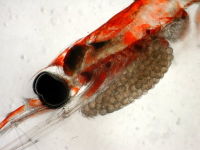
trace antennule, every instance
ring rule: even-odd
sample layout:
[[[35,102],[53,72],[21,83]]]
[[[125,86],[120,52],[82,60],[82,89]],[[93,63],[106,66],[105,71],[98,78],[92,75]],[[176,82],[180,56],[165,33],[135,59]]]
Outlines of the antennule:
[[[21,106],[16,109],[8,114],[5,119],[1,122],[0,123],[0,129],[1,129],[5,126],[12,121],[13,121],[14,118],[18,117],[19,120],[21,114],[22,116],[23,114],[31,109],[40,107],[41,105],[42,107],[42,104],[40,100],[36,99],[28,99],[27,104]]]

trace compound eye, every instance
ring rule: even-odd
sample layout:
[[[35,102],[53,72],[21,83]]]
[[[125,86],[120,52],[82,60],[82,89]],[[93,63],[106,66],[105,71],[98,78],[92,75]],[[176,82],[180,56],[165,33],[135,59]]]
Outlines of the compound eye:
[[[70,90],[67,84],[64,79],[53,74],[48,72],[42,72],[36,77],[33,83],[33,88],[34,92],[38,95],[39,99],[42,101],[43,105],[44,105],[52,109],[54,109],[59,108],[63,106],[68,102],[69,98],[69,90]]]

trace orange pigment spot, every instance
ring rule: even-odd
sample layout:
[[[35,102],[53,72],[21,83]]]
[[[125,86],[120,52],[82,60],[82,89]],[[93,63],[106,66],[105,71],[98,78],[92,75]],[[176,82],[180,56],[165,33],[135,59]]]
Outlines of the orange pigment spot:
[[[124,38],[124,43],[129,45],[130,44],[137,40],[137,39],[133,34],[133,33],[129,31],[125,33]]]
[[[75,93],[76,95],[80,89],[81,88],[75,87],[71,88],[71,90]]]
[[[37,107],[42,105],[41,101],[37,99],[29,99],[28,101],[28,105],[31,107]]]

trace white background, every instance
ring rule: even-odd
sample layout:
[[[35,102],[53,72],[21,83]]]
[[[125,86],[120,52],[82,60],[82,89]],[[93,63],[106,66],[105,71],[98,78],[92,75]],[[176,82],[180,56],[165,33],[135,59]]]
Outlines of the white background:
[[[192,23],[188,34],[185,39],[173,45],[174,49],[174,60],[172,65],[164,77],[155,88],[134,103],[121,110],[103,117],[101,116],[91,119],[85,118],[78,112],[71,117],[60,124],[57,129],[49,132],[48,136],[41,138],[39,142],[26,149],[33,150],[126,150],[176,150],[180,149],[185,150],[198,150],[200,146],[200,41],[198,44],[194,23],[194,11],[198,7],[194,6],[189,9]],[[36,72],[47,65],[66,47],[78,39],[85,36],[90,32],[97,28],[112,16],[130,4],[132,0],[57,0],[0,0],[0,121],[9,112],[24,103],[23,98],[34,96],[31,86],[31,78]],[[13,133],[17,138],[20,133],[26,132],[22,126],[18,126]],[[0,148],[8,142],[9,138],[15,138],[13,135],[7,138],[5,137],[0,137]]]

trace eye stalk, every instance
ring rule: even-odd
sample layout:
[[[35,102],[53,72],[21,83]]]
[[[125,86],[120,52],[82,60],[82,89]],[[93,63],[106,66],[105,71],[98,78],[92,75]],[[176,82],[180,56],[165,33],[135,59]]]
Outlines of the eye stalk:
[[[39,98],[43,104],[49,108],[54,109],[59,108],[65,105],[69,100],[69,90],[70,90],[67,84],[64,79],[51,73],[47,72],[42,72],[36,77],[33,83],[33,89],[35,93]]]

